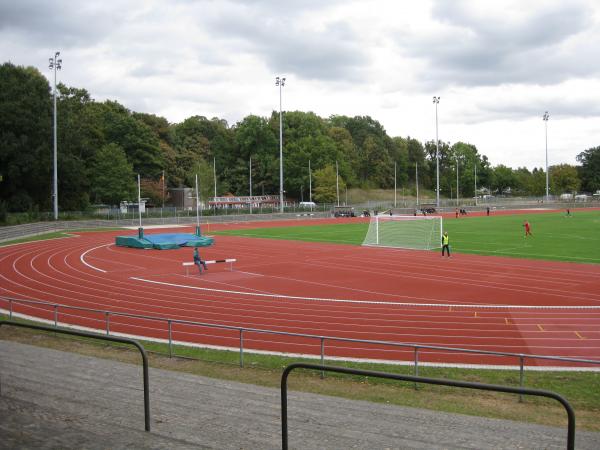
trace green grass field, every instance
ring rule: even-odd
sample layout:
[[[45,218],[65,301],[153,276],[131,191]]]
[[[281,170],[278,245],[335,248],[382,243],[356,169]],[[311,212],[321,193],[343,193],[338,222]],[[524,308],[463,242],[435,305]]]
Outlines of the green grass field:
[[[536,259],[567,261],[600,264],[600,211],[577,211],[570,217],[566,217],[564,212],[523,214],[452,218],[444,219],[444,229],[449,232],[451,247],[454,252]],[[222,231],[213,234],[232,235],[263,238],[361,245],[368,228],[368,223],[316,225],[307,226],[264,228]],[[522,224],[526,218],[530,223],[533,236],[525,239]]]

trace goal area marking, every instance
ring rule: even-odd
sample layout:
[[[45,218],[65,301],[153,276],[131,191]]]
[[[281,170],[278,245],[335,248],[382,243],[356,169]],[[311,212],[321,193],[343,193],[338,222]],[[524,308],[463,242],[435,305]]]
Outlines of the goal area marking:
[[[368,230],[362,245],[369,246],[423,250],[429,250],[441,247],[443,220],[441,216],[421,216],[399,215],[388,216],[380,215],[371,217]]]

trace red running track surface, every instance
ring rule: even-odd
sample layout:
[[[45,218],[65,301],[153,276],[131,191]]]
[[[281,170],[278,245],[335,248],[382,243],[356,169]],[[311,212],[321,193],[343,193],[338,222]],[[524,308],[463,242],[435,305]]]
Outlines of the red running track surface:
[[[0,247],[0,296],[46,301],[65,305],[173,319],[306,334],[507,352],[600,360],[600,266],[457,254],[443,259],[438,252],[415,251],[225,236],[216,236],[216,245],[201,251],[203,259],[237,258],[232,272],[227,264],[213,265],[201,276],[193,266],[188,276],[182,262],[192,261],[192,249],[166,250],[138,250],[114,246],[114,237],[125,232],[77,233],[78,237]],[[320,340],[245,332],[244,347],[259,350],[319,355]],[[326,341],[326,356],[412,361],[413,350],[354,343]],[[239,332],[186,325],[173,325],[174,340],[237,348]],[[164,339],[169,336],[164,322],[111,316],[110,331]],[[477,364],[519,364],[514,358],[451,353],[421,350],[419,361]],[[60,321],[103,330],[105,318],[96,313],[61,309]],[[50,308],[13,304],[14,312],[48,319],[54,318]],[[535,360],[527,364],[559,366],[555,361]],[[0,308],[7,309],[7,302],[0,300]],[[313,219],[306,224],[324,223]]]

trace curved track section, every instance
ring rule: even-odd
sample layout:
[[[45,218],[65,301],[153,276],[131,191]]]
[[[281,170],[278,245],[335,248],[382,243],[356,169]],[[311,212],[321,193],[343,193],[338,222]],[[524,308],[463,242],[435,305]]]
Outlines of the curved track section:
[[[227,265],[213,265],[201,276],[192,267],[188,276],[182,262],[191,260],[192,249],[162,251],[121,248],[113,245],[115,232],[81,233],[76,237],[4,247],[0,249],[0,296],[38,300],[71,306],[171,319],[295,333],[506,352],[527,353],[600,360],[600,266],[463,255],[442,259],[438,253],[218,236],[215,245],[201,252],[204,259],[237,258],[233,272]],[[244,348],[293,353],[320,354],[320,340],[249,332],[244,335]],[[349,342],[327,341],[326,356],[397,360],[413,358],[412,350]],[[171,330],[176,341],[237,348],[239,336],[236,331],[177,324]],[[163,339],[168,337],[166,322],[111,315],[110,331]],[[419,361],[477,364],[517,364],[508,358],[422,350]],[[105,328],[105,318],[101,314],[61,308],[59,321],[99,329]],[[53,312],[47,308],[14,304],[14,312],[53,320]],[[538,360],[537,364],[560,365]]]

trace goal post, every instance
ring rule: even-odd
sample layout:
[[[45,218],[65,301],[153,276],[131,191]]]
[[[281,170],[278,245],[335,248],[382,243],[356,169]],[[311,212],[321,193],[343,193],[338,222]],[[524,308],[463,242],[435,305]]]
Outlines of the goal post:
[[[362,245],[367,246],[374,246],[411,249],[428,250],[441,247],[442,231],[442,216],[385,216],[373,216],[370,221],[369,228]]]

